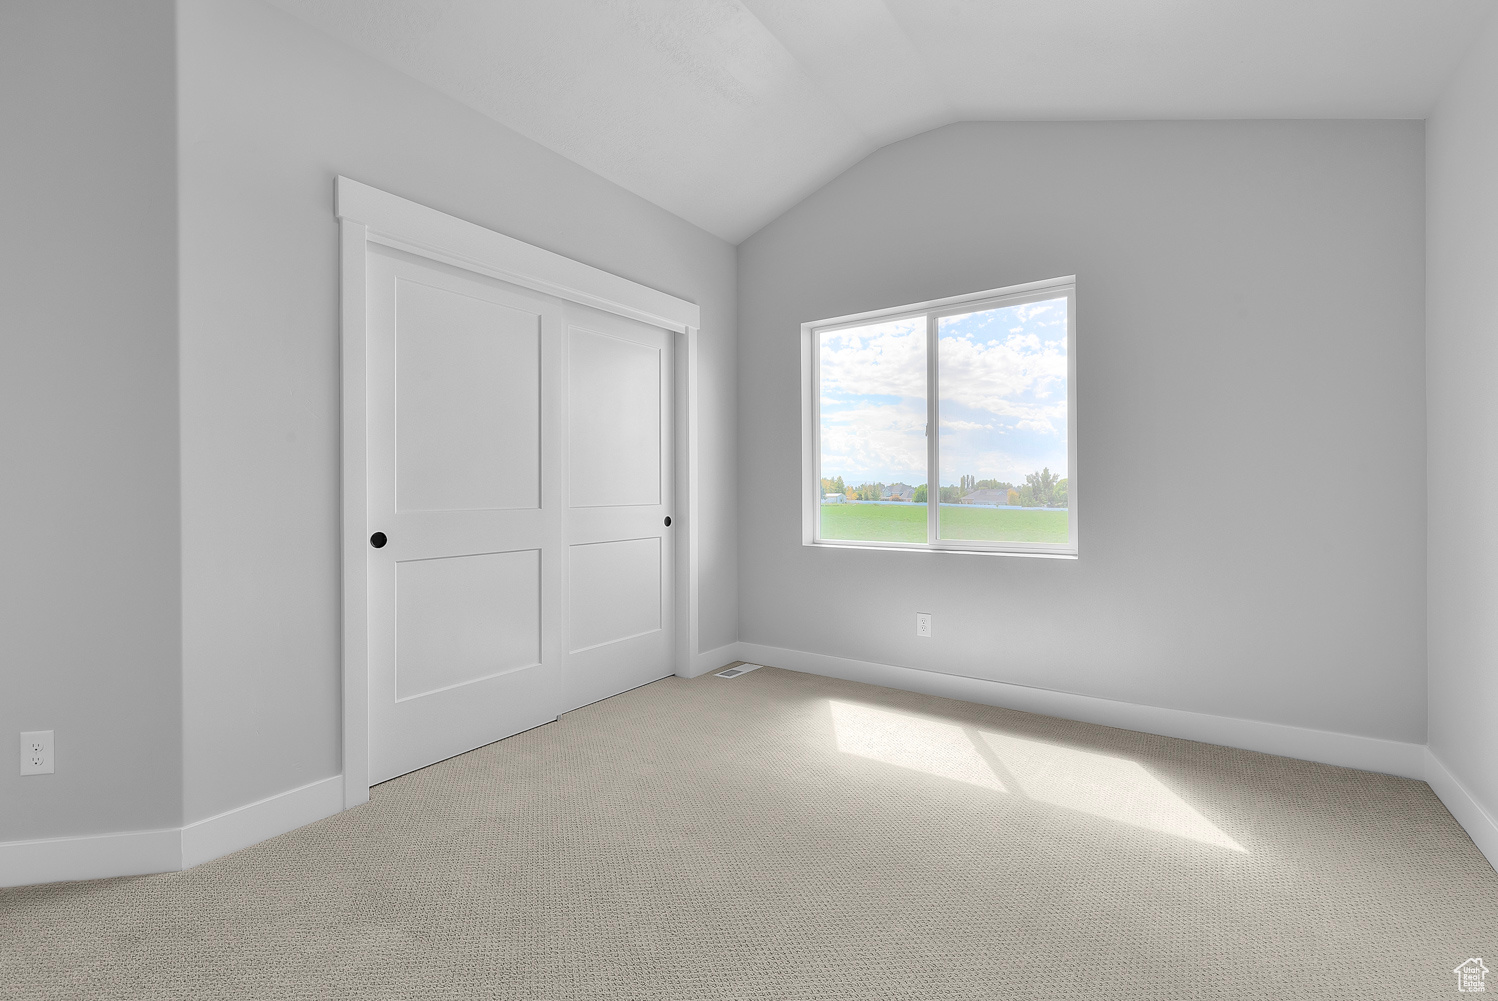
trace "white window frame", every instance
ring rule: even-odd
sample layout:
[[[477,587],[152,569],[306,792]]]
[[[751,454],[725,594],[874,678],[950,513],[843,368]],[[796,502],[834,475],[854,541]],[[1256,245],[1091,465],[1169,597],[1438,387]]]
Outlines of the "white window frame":
[[[1076,276],[1068,276],[809,322],[802,324],[803,520],[803,545],[817,547],[991,554],[1077,559],[1078,543],[1076,359],[1077,355]],[[1064,297],[1067,301],[1067,386],[1068,510],[1069,544],[1062,544],[938,539],[940,472],[938,320],[947,316]],[[927,390],[928,542],[908,543],[825,539],[821,538],[820,358],[820,333],[879,322],[925,316],[927,340]],[[938,503],[929,503],[934,492]]]

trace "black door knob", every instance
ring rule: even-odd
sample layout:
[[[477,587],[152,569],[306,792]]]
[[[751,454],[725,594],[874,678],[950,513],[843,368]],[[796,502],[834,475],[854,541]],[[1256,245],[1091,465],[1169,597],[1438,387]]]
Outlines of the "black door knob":
[[[666,516],[664,520],[664,524],[666,527],[670,527],[672,523],[672,520],[670,516]]]
[[[383,548],[388,541],[385,533],[377,531],[370,536],[370,543],[373,548]]]

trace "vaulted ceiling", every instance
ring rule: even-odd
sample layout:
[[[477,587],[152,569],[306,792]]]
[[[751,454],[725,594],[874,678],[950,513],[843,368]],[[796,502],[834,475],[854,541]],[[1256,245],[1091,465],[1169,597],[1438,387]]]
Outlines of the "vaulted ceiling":
[[[270,0],[306,21],[712,233],[737,243],[875,148],[932,128],[962,120],[1309,118],[1421,118],[1427,114],[1478,25],[1495,8],[1495,0]]]

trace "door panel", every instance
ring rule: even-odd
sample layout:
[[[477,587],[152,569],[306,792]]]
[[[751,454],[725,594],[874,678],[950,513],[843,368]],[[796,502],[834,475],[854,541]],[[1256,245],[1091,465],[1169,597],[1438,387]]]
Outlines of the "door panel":
[[[570,546],[570,651],[577,653],[596,647],[660,631],[662,626],[662,546],[660,538],[648,538]],[[629,587],[619,587],[620,582],[628,582]]]
[[[566,654],[562,635],[564,606],[563,471],[561,461],[543,459],[562,451],[562,310],[559,302],[471,273],[395,252],[370,251],[367,275],[367,363],[369,530],[387,535],[387,545],[369,549],[370,781],[378,782],[556,718],[559,710]]]
[[[656,343],[647,343],[573,326],[569,330],[570,503],[573,508],[661,504],[662,479],[662,348]]]
[[[398,511],[537,508],[540,504],[540,360],[541,314],[532,308],[521,308],[401,278],[396,282],[396,479]]]
[[[565,310],[567,328],[569,477],[566,528],[568,547],[568,663],[565,705],[570,708],[605,698],[671,674],[674,619],[674,529],[665,526],[674,492],[673,458],[673,335],[664,330],[571,304]]]
[[[402,701],[523,668],[541,665],[541,552],[537,550],[518,551],[411,561],[396,563],[396,701]]]

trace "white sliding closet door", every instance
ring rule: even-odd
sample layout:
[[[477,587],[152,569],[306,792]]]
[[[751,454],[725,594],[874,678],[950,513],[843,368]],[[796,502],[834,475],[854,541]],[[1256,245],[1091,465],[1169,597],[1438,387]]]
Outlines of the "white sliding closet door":
[[[568,431],[568,503],[566,521],[569,602],[567,629],[569,657],[565,701],[567,710],[590,703],[671,674],[674,627],[674,482],[673,335],[661,329],[570,303],[566,308]]]
[[[374,783],[557,718],[565,653],[561,645],[563,521],[560,423],[562,303],[474,274],[392,252],[370,251],[367,276],[367,337],[369,528],[370,782]]]
[[[555,719],[559,713],[671,674],[674,626],[673,463],[673,333],[397,251],[371,248],[366,271],[369,726],[370,782],[378,782]]]

